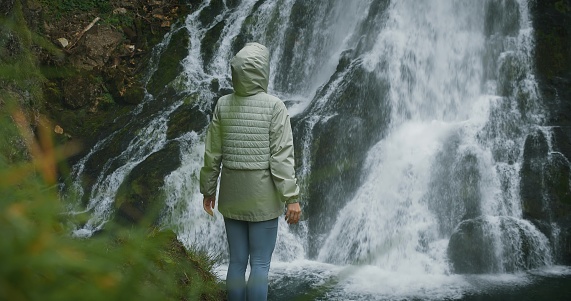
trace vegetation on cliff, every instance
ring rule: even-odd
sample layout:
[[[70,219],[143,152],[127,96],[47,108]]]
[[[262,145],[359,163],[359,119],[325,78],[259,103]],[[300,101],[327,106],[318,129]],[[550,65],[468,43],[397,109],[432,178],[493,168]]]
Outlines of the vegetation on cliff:
[[[0,255],[3,259],[0,275],[0,300],[223,300],[221,287],[212,273],[213,260],[204,254],[186,251],[173,233],[144,226],[129,228],[109,225],[106,232],[86,240],[70,237],[70,219],[58,193],[58,181],[68,173],[67,158],[85,150],[110,119],[134,108],[133,104],[142,99],[139,77],[148,52],[168,28],[191,7],[179,1],[151,1],[9,0],[0,3],[0,195],[0,228],[3,238],[0,244]]]

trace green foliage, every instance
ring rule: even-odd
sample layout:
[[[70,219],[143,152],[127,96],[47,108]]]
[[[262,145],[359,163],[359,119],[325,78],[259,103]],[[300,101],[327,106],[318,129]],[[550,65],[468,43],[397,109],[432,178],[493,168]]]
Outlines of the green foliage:
[[[209,272],[214,262],[205,255],[187,252],[171,231],[150,231],[146,228],[127,229],[109,226],[104,233],[88,239],[79,239],[70,237],[69,218],[62,205],[55,185],[55,171],[57,158],[63,158],[63,151],[53,148],[49,131],[40,131],[38,140],[32,137],[25,138],[29,152],[33,154],[34,161],[10,162],[0,151],[0,194],[2,198],[0,205],[0,255],[3,262],[0,268],[0,300],[178,300],[219,300],[221,291],[214,276]],[[11,124],[5,113],[1,119],[3,134],[15,138],[26,125],[26,120],[15,118],[17,125]],[[15,105],[9,105],[12,116],[17,116],[19,111]],[[8,145],[3,140],[0,149],[5,149]]]
[[[132,26],[134,23],[134,18],[131,11],[127,11],[127,13],[123,14],[109,14],[108,16],[104,17],[103,22],[111,25],[118,26]]]
[[[43,6],[49,9],[49,14],[57,18],[63,17],[71,13],[78,12],[90,12],[95,11],[101,14],[106,14],[112,12],[113,8],[110,1],[104,0],[40,0]]]
[[[103,233],[88,239],[71,238],[71,221],[74,217],[67,214],[58,194],[57,177],[66,175],[68,169],[61,161],[77,152],[78,146],[70,143],[56,148],[52,134],[54,127],[39,114],[44,90],[55,95],[62,93],[56,85],[47,82],[38,65],[38,60],[32,49],[39,47],[53,54],[59,51],[43,38],[29,31],[23,16],[20,1],[16,1],[12,14],[0,19],[0,193],[0,259],[0,300],[155,300],[220,300],[221,290],[216,279],[210,271],[214,262],[204,254],[187,252],[172,232],[151,230],[146,227],[127,229],[109,225]],[[63,5],[77,9],[93,7],[105,12],[108,1],[45,1],[44,4]],[[57,77],[70,70],[53,68],[45,73]],[[113,101],[109,94],[104,94],[103,102]]]
[[[115,102],[111,94],[107,93],[103,93],[99,99],[99,106],[103,109],[109,109]]]
[[[16,0],[12,15],[5,18],[0,19],[0,89],[9,87],[13,91],[18,91],[20,95],[18,98],[30,105],[32,110],[37,110],[41,107],[42,89],[42,85],[45,79],[37,67],[37,60],[31,49],[38,42],[45,43],[45,40],[31,33],[28,29],[22,13],[20,2]]]
[[[97,0],[38,0],[47,11],[47,15],[58,20],[78,13],[94,13],[102,18],[102,23],[104,23],[119,26],[124,25],[129,26],[133,24],[133,14],[129,11],[124,14],[117,14],[113,13],[114,8],[112,4],[115,1]]]

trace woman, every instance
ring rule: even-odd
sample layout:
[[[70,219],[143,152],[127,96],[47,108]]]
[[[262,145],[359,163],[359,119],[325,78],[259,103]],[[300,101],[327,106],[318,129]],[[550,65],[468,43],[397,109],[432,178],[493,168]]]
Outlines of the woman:
[[[216,105],[211,123],[206,134],[204,164],[200,176],[200,191],[204,195],[203,204],[204,210],[211,215],[216,201],[217,180],[221,170],[218,209],[224,218],[229,248],[230,260],[226,282],[229,301],[242,300],[254,301],[267,299],[268,281],[268,273],[272,254],[275,247],[278,223],[278,217],[282,214],[285,202],[287,206],[285,217],[289,224],[295,224],[300,220],[301,210],[297,199],[299,192],[294,170],[294,155],[292,134],[289,116],[286,108],[281,100],[266,93],[269,79],[269,53],[266,47],[257,43],[248,43],[231,61],[232,79],[234,93],[220,98]],[[245,281],[245,271],[249,258],[251,270],[247,285]]]

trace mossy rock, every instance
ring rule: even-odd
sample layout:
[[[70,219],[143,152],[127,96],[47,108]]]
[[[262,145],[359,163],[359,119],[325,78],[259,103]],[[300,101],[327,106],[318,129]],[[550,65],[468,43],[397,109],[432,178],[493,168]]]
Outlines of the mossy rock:
[[[183,104],[178,108],[171,114],[168,122],[167,139],[171,140],[181,136],[186,133],[193,131],[198,133],[202,131],[208,124],[208,119],[205,113],[201,112],[196,105],[192,104]]]
[[[208,6],[203,9],[200,14],[198,18],[202,25],[202,28],[207,28],[216,17],[221,13],[224,8],[224,1],[222,0],[211,0]],[[233,4],[235,3],[230,3]]]
[[[498,273],[513,272],[541,267],[548,263],[549,253],[545,244],[547,240],[545,236],[536,230],[533,226],[526,222],[512,217],[502,216],[500,217],[493,217],[491,221],[484,217],[463,221],[456,229],[450,238],[447,250],[448,257],[455,273],[466,274]]]
[[[308,215],[313,217],[308,222],[310,239],[309,256],[316,256],[325,234],[329,231],[339,208],[349,201],[352,195],[361,184],[361,175],[367,151],[382,137],[385,128],[389,121],[390,110],[385,95],[388,90],[387,86],[373,74],[367,71],[357,62],[349,65],[348,76],[354,79],[342,86],[338,86],[329,101],[322,107],[312,105],[301,115],[296,116],[292,121],[296,148],[296,153],[301,154],[302,150],[298,147],[303,146],[303,139],[310,139],[306,135],[311,134],[311,173],[308,179],[303,180],[309,182],[307,197],[312,202],[307,202],[305,209]],[[312,121],[313,116],[333,116],[329,118],[323,118],[313,128],[312,133],[307,133],[307,128]],[[318,94],[317,98],[331,87],[326,86]],[[329,82],[332,83],[338,75],[334,75]],[[335,208],[329,205],[335,203]]]
[[[121,103],[128,104],[137,104],[141,103],[145,95],[145,91],[143,85],[137,77],[133,78],[127,70],[123,66],[119,66],[116,68],[109,69],[106,80],[106,85],[114,99]]]
[[[520,173],[520,192],[522,199],[522,204],[524,217],[528,218],[541,220],[545,219],[549,216],[549,212],[544,203],[544,177],[545,165],[547,164],[548,144],[544,134],[538,130],[528,135],[526,139],[524,145],[523,161]]]
[[[188,56],[189,38],[188,34],[184,27],[174,33],[170,40],[169,44],[161,55],[156,72],[152,76],[147,85],[147,91],[151,94],[155,96],[159,95],[167,85],[173,81],[183,70],[181,63],[186,56]]]
[[[63,102],[66,106],[72,109],[77,109],[88,106],[93,106],[97,97],[101,95],[103,91],[101,88],[101,78],[91,73],[80,73],[78,75],[62,79]]]
[[[202,40],[201,47],[201,52],[203,59],[203,65],[205,69],[211,62],[216,51],[217,47],[219,44],[218,40],[219,40],[222,32],[225,26],[225,20],[222,20],[214,26],[207,31]]]
[[[181,165],[180,153],[180,146],[178,141],[172,141],[166,144],[164,148],[152,154],[134,168],[124,180],[118,190],[115,201],[115,207],[118,209],[115,216],[115,220],[122,224],[133,224],[144,223],[155,224],[160,216],[160,212],[164,207],[164,196],[161,189],[164,184],[164,178]]]

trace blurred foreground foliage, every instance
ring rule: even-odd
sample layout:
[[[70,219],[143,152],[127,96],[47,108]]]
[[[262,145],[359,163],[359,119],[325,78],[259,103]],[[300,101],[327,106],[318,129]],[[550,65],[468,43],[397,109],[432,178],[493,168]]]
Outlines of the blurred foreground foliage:
[[[71,217],[67,214],[58,192],[58,178],[66,176],[68,170],[65,163],[65,158],[77,152],[80,146],[71,144],[57,145],[52,134],[54,128],[42,114],[43,86],[46,81],[39,69],[34,49],[42,48],[46,51],[55,51],[53,46],[38,35],[29,31],[21,13],[20,1],[14,1],[14,14],[0,17],[0,243],[0,300],[59,300],[223,300],[223,294],[217,279],[211,272],[214,261],[205,254],[187,251],[178,240],[172,231],[162,231],[146,226],[129,228],[108,225],[105,231],[88,239],[79,239],[71,236]]]
[[[51,140],[50,127],[40,125],[34,134],[19,107],[9,102],[2,105],[0,124],[3,138],[0,143],[0,237],[0,300],[222,300],[221,288],[211,272],[214,261],[205,254],[188,252],[177,239],[175,233],[145,227],[128,229],[110,226],[104,232],[88,239],[73,238],[70,234],[69,219],[58,195],[55,175],[62,170],[57,158],[63,158],[76,147],[55,148]],[[31,159],[19,161],[8,160],[5,155],[12,145],[7,145],[7,141],[16,141],[22,139]]]

